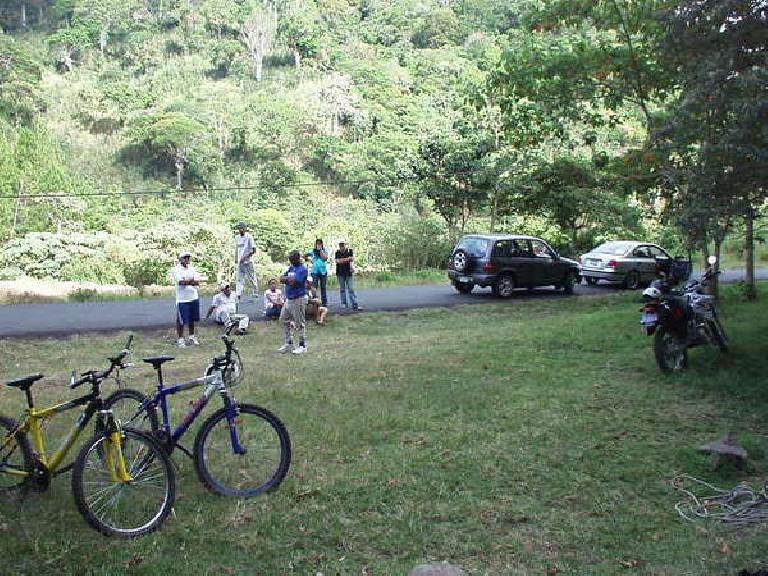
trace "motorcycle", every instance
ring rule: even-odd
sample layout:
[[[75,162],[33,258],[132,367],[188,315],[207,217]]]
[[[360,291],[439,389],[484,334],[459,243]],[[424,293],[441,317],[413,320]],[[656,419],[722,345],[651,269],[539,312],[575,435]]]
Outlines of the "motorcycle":
[[[654,281],[643,293],[644,305],[642,309],[641,322],[645,334],[654,336],[654,355],[659,368],[664,372],[674,372],[684,369],[687,365],[689,348],[702,345],[710,345],[717,348],[723,353],[728,352],[728,340],[718,316],[718,312],[714,296],[705,293],[710,280],[720,272],[714,272],[715,257],[710,257],[708,261],[710,265],[700,278],[689,282],[680,289],[673,289],[669,280],[664,279]]]

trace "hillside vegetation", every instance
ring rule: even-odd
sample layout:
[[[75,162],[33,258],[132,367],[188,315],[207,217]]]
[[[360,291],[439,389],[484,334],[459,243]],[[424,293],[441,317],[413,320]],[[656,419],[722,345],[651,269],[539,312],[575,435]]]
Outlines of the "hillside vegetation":
[[[748,2],[694,3],[688,13],[665,1],[587,3],[471,0],[7,0],[0,8],[0,221],[0,279],[33,277],[142,285],[162,282],[178,248],[191,248],[211,280],[230,276],[233,223],[249,221],[260,248],[259,266],[276,270],[291,247],[309,247],[317,236],[331,243],[345,237],[356,250],[363,270],[418,269],[442,264],[454,236],[469,230],[511,230],[541,235],[570,255],[602,239],[621,236],[654,239],[673,249],[719,247],[729,233],[740,250],[744,214],[757,215],[758,236],[765,188],[765,135],[764,110],[765,50],[744,51],[744,46],[764,47],[765,10]],[[703,55],[695,40],[702,31],[717,35],[720,53],[738,45],[736,61],[706,60],[720,75],[737,70],[740,85],[710,87],[722,116],[701,133],[691,128],[711,113],[690,103],[702,90],[690,54]],[[694,29],[706,21],[732,23],[733,30]],[[712,136],[740,148],[708,151]],[[713,177],[713,158],[730,170]],[[696,31],[689,40],[678,27]]]

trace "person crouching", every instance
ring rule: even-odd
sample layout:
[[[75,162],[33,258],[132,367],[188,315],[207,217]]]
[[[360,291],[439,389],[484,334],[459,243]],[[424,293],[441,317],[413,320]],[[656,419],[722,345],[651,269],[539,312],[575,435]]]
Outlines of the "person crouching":
[[[225,326],[228,330],[235,322],[237,326],[234,331],[235,334],[245,334],[249,325],[249,317],[245,314],[239,314],[236,312],[237,308],[237,295],[232,292],[230,283],[225,282],[220,285],[220,291],[213,297],[211,305],[206,315],[206,320],[213,314],[215,323]]]

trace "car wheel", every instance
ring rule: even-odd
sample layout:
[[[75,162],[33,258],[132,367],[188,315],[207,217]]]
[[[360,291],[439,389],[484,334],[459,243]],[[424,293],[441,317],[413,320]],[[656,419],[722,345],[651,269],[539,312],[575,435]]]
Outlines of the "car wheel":
[[[472,257],[465,249],[457,249],[451,257],[452,268],[459,273],[466,273],[470,271],[472,266]]]
[[[475,285],[471,283],[459,282],[454,282],[454,286],[457,291],[462,294],[467,294],[471,293]]]
[[[593,286],[597,284],[597,279],[593,277],[585,277],[586,283],[591,286]]]
[[[630,271],[625,277],[623,283],[624,288],[630,290],[637,290],[641,285],[639,273],[636,271]]]
[[[508,298],[512,296],[515,288],[515,279],[510,275],[503,275],[498,279],[497,283],[492,286],[492,291],[495,296],[502,298]]]
[[[562,285],[563,292],[568,295],[573,294],[574,290],[574,285],[576,281],[577,275],[573,270],[568,270],[565,275]]]

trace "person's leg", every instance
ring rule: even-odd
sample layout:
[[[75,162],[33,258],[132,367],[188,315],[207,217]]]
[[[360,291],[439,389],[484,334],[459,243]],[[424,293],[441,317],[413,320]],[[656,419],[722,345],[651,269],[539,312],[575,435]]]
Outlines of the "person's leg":
[[[252,294],[254,298],[258,296],[258,281],[253,262],[249,262],[244,265],[244,274],[247,281],[251,283]]]
[[[346,292],[346,288],[347,284],[346,282],[349,277],[345,276],[338,275],[337,277],[339,284],[340,296],[340,300],[343,307],[348,307],[347,303]]]
[[[246,271],[243,264],[238,264],[237,269],[237,275],[235,289],[235,293],[238,301],[240,301],[245,283],[246,277]]]
[[[189,303],[189,316],[188,320],[189,330],[189,338],[190,342],[195,345],[199,344],[197,337],[195,335],[195,323],[200,320],[200,305],[199,298]]]
[[[319,287],[320,294],[322,306],[326,307],[328,306],[327,299],[327,274],[321,274],[323,275],[318,275]]]
[[[299,336],[299,347],[306,347],[306,316],[305,318],[306,307],[303,299],[297,299],[292,302],[297,302],[296,308],[293,314]]]
[[[324,306],[321,306],[318,310],[318,315],[317,322],[320,324],[324,324],[328,312],[328,308]]]
[[[238,323],[238,329],[242,332],[248,329],[249,323],[249,319],[248,315],[244,314],[233,314],[231,317],[231,321]]]
[[[283,327],[284,339],[284,343],[278,351],[283,352],[287,352],[292,347],[293,341],[292,343],[291,323],[293,319],[289,310],[288,302],[281,309],[279,320]]]
[[[353,276],[347,276],[347,289],[349,296],[350,303],[353,309],[358,309],[358,304],[356,299],[356,295],[354,289],[354,283]]]

